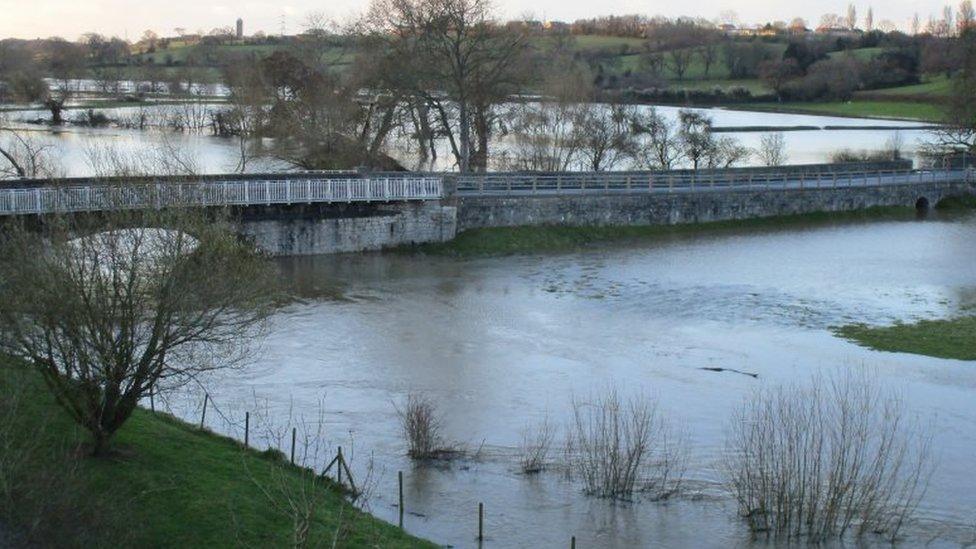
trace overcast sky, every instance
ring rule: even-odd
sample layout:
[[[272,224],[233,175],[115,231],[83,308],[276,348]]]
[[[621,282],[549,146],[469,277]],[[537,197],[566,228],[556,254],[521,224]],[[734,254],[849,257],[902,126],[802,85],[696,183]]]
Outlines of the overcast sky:
[[[74,39],[88,30],[135,40],[148,28],[162,35],[172,35],[174,28],[181,27],[191,32],[233,25],[237,17],[243,17],[247,35],[259,30],[269,33],[280,33],[283,21],[288,34],[301,30],[303,21],[308,13],[319,11],[339,20],[353,17],[367,6],[368,0],[306,0],[215,2],[200,0],[0,0],[0,38],[14,37],[27,38],[58,36]],[[823,13],[846,13],[847,0],[832,0],[808,2],[787,2],[767,0],[693,0],[689,2],[646,2],[634,0],[612,0],[605,2],[586,0],[494,0],[502,18],[513,18],[530,13],[539,19],[571,21],[579,18],[610,14],[685,15],[715,19],[725,10],[735,11],[743,23],[788,20],[799,15],[815,25]],[[924,23],[930,14],[940,15],[944,1],[878,0],[873,3],[876,23],[888,19],[906,30],[914,13],[918,11]],[[861,19],[871,4],[855,1]]]

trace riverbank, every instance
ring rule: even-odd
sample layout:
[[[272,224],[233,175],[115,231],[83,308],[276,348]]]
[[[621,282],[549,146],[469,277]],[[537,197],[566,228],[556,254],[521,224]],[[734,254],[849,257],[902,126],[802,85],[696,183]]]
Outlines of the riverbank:
[[[137,410],[115,438],[115,455],[104,459],[88,458],[83,447],[88,436],[57,406],[37,375],[21,368],[0,363],[0,448],[5,454],[0,461],[0,487],[13,487],[9,492],[1,490],[3,514],[0,521],[27,535],[29,542],[40,546],[91,547],[126,546],[161,547],[191,546],[202,547],[278,547],[294,545],[294,518],[288,509],[313,500],[308,546],[377,547],[436,547],[362,512],[347,502],[336,487],[323,480],[312,485],[279,454],[242,449],[238,442],[200,430],[167,415]]]
[[[916,209],[907,207],[877,207],[851,212],[820,212],[787,216],[777,216],[739,220],[671,225],[609,226],[586,226],[578,227],[550,225],[473,229],[462,232],[449,242],[416,245],[396,248],[398,252],[465,257],[508,255],[541,252],[558,252],[579,249],[603,243],[648,240],[695,233],[732,232],[762,228],[813,226],[839,222],[853,222],[871,220],[909,221],[917,218]]]
[[[950,359],[971,361],[976,360],[976,316],[965,316],[959,318],[939,320],[926,320],[908,324],[897,324],[889,326],[869,326],[862,324],[856,324],[839,327],[835,330],[836,334],[865,347],[880,351],[908,353]]]

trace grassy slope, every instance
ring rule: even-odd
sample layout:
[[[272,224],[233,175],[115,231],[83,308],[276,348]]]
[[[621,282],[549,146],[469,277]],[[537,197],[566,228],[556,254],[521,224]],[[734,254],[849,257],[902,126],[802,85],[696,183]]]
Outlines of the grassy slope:
[[[614,227],[602,226],[568,227],[562,226],[509,227],[467,230],[450,242],[406,247],[401,251],[463,257],[472,257],[573,250],[611,241],[636,241],[648,239],[665,238],[687,234],[714,232],[730,232],[760,228],[791,227],[829,223],[879,219],[904,220],[914,219],[914,208],[873,208],[856,212],[820,213],[704,223],[694,223],[668,226],[664,225],[621,226]]]
[[[16,416],[27,423],[19,433],[26,447],[31,439],[39,441],[38,456],[18,479],[56,478],[58,483],[47,495],[26,492],[14,497],[12,525],[21,526],[40,519],[41,543],[63,546],[223,547],[238,546],[266,547],[290,545],[291,518],[279,510],[262,491],[262,486],[276,494],[279,486],[299,487],[297,470],[252,451],[244,452],[235,441],[200,431],[174,419],[138,410],[117,436],[118,457],[110,459],[77,458],[77,449],[87,438],[60,410],[34,374],[8,366],[0,370],[0,390],[18,390],[27,396],[26,407]],[[406,535],[392,526],[355,510],[332,488],[322,482],[322,500],[312,532],[313,546],[330,545],[334,533],[340,531],[339,547],[434,547],[427,542]],[[91,515],[91,519],[72,521],[57,515],[56,507],[71,509],[71,515]],[[76,474],[61,474],[68,462],[78,465]],[[32,488],[40,483],[31,479]]]
[[[918,354],[942,358],[965,360],[976,360],[976,317],[962,317],[948,320],[926,320],[911,324],[898,324],[891,326],[868,326],[859,324],[844,326],[837,329],[836,333],[861,345],[877,350]]]

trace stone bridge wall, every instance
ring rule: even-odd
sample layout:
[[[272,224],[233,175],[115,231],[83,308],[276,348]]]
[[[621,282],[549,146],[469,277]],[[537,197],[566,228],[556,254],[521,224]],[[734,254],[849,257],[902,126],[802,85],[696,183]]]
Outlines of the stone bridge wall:
[[[922,196],[933,206],[944,196],[973,193],[973,186],[965,183],[925,183],[905,185],[875,186],[830,189],[778,190],[718,190],[695,193],[588,193],[557,195],[485,196],[462,196],[457,199],[459,231],[477,228],[546,225],[584,226],[589,225],[646,225],[706,222],[820,212],[850,211],[880,206],[914,206]]]
[[[253,241],[257,247],[273,255],[286,256],[311,255],[380,250],[386,248],[410,244],[448,241],[456,235],[456,207],[444,205],[441,201],[412,201],[377,204],[325,204],[274,206],[255,206],[242,209],[238,229],[243,236]]]

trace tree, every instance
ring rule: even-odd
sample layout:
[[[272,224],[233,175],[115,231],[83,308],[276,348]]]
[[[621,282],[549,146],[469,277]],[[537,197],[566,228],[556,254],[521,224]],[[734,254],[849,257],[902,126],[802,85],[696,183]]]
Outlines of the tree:
[[[852,31],[856,29],[857,23],[857,13],[856,8],[853,4],[849,4],[845,21],[846,28]]]
[[[714,156],[718,150],[712,131],[712,120],[708,116],[694,111],[683,110],[679,112],[679,132],[684,154],[690,163],[692,168],[696,170],[708,163],[708,159]]]
[[[674,73],[678,80],[682,80],[693,59],[694,53],[692,49],[679,48],[668,51],[666,59],[668,68]]]
[[[787,158],[785,137],[782,132],[764,133],[760,141],[760,147],[757,154],[763,165],[771,167],[781,166],[785,163]]]
[[[38,178],[53,177],[60,174],[51,145],[38,140],[29,134],[11,129],[4,129],[3,120],[0,118],[0,180],[8,178]]]
[[[620,104],[606,105],[591,103],[586,105],[580,118],[577,122],[580,139],[579,151],[584,169],[595,171],[611,170],[625,158],[633,155],[636,146],[631,129],[631,120],[634,109]]]
[[[639,147],[636,153],[637,163],[643,168],[671,170],[680,162],[684,154],[681,141],[681,137],[675,123],[652,108],[642,113],[638,111],[632,119],[634,133],[644,138],[643,146]]]
[[[952,81],[947,120],[945,125],[932,132],[931,138],[925,147],[929,153],[940,155],[956,153],[961,151],[971,154],[976,152],[976,32],[971,30],[958,38],[964,64]]]
[[[436,115],[461,172],[486,169],[489,140],[497,113],[496,107],[519,89],[529,75],[526,67],[527,37],[522,29],[500,26],[494,22],[488,0],[373,0],[367,18],[368,37],[392,58],[386,65],[393,72],[389,81],[410,94],[422,98]]]
[[[130,212],[120,210],[86,218],[48,218],[38,233],[15,222],[6,225],[0,264],[0,349],[39,372],[62,408],[93,437],[93,455],[106,455],[112,437],[143,398],[164,384],[184,383],[208,371],[229,367],[246,357],[246,343],[269,312],[274,296],[274,276],[271,266],[227,229],[226,224],[208,219],[200,211],[173,210]]]
[[[759,67],[759,72],[761,80],[771,89],[777,94],[777,100],[782,100],[782,91],[786,84],[792,80],[802,75],[802,71],[794,58],[785,58],[781,60],[764,61]]]
[[[48,90],[44,102],[52,117],[52,124],[57,125],[63,124],[63,111],[67,103],[75,94],[78,88],[78,79],[82,76],[85,66],[85,51],[80,47],[60,39],[50,41],[48,46],[47,57],[47,69],[54,81],[54,85]]]
[[[958,34],[961,36],[967,31],[974,28],[976,25],[976,11],[975,11],[971,0],[962,0],[959,6],[957,15],[956,17]]]
[[[865,17],[865,29],[864,27],[865,32],[869,33],[873,32],[874,28],[874,21],[873,8],[869,6],[867,13]]]

